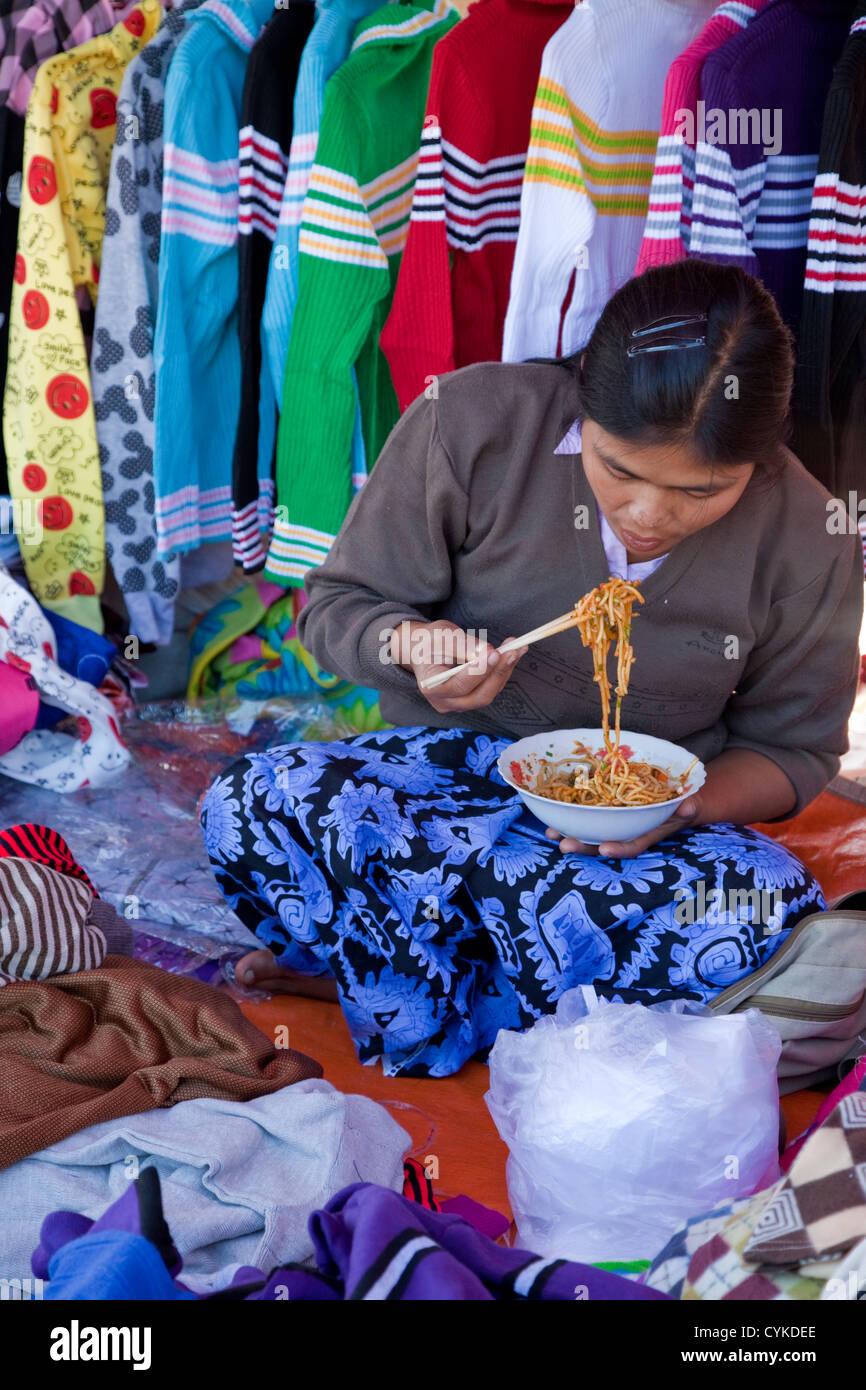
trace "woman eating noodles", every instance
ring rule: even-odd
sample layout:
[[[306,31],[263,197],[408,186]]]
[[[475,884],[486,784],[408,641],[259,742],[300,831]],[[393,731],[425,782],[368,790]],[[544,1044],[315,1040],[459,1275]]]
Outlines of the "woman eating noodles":
[[[553,362],[479,364],[449,374],[411,405],[394,429],[322,566],[309,573],[299,635],[321,667],[378,690],[391,729],[328,744],[293,743],[244,758],[211,786],[201,811],[206,844],[220,886],[232,908],[263,944],[237,965],[241,983],[339,998],[362,1061],[380,1058],[389,1074],[446,1075],[491,1045],[499,1028],[527,1028],[573,986],[591,982],[603,997],[645,1002],[681,997],[706,1001],[765,963],[801,916],[825,906],[818,883],[793,854],[749,825],[796,816],[836,774],[856,689],[864,569],[859,538],[830,525],[829,496],[782,444],[792,383],[791,340],[766,289],[736,268],[685,260],[632,279],[608,302],[583,353]],[[525,735],[602,724],[592,657],[573,628],[506,655],[500,645],[562,614],[612,575],[638,584],[642,599],[630,635],[635,661],[622,709],[622,730],[662,737],[703,760],[707,779],[661,827],[633,841],[590,846],[546,832],[495,770],[500,750]],[[468,658],[473,665],[432,689],[421,683]],[[701,910],[677,911],[687,897]]]

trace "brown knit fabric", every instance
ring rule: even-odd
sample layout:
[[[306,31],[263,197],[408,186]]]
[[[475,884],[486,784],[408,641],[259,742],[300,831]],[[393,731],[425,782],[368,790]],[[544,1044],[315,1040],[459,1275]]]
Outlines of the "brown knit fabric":
[[[323,1073],[319,1063],[298,1052],[274,1047],[243,1015],[232,998],[193,978],[168,973],[142,961],[109,955],[100,968],[40,981],[15,982],[0,989],[0,1169],[96,1123],[200,1097],[246,1101]]]

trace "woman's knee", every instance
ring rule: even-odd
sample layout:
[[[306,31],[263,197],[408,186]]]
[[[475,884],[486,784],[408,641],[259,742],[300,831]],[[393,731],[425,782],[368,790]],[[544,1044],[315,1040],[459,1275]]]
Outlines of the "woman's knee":
[[[249,773],[249,759],[243,756],[215,777],[200,799],[199,819],[208,855],[215,867],[237,862],[242,857],[243,841],[245,792]]]

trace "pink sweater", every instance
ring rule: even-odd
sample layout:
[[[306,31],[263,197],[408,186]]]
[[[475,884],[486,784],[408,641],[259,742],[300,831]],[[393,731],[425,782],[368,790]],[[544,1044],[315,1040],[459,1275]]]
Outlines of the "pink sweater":
[[[686,142],[681,133],[676,133],[682,121],[682,113],[688,111],[696,118],[702,66],[709,54],[746,26],[768,0],[724,0],[718,7],[696,38],[672,64],[666,79],[660,130],[649,197],[649,208],[635,273],[639,274],[651,266],[671,263],[685,258],[688,248],[682,233],[687,236],[691,221],[691,196],[694,178],[694,145]]]

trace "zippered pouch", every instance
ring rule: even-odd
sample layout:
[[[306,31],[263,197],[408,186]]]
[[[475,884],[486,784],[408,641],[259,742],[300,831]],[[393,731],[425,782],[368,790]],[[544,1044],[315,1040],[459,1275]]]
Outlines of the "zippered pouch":
[[[803,918],[770,959],[754,973],[723,991],[709,1006],[721,1014],[757,1008],[776,1026],[784,1042],[778,1068],[781,1094],[842,1076],[866,1051],[866,911],[837,908]]]

